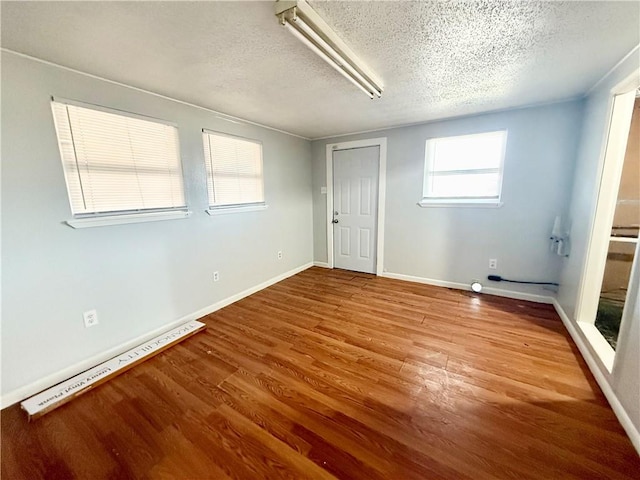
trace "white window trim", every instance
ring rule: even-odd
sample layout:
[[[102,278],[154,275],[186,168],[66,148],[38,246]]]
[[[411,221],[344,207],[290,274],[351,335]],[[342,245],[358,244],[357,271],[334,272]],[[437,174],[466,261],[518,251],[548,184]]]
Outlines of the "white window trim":
[[[501,208],[505,203],[495,199],[485,199],[481,198],[475,199],[446,199],[424,198],[416,204],[423,208],[443,207],[452,208]]]
[[[188,210],[178,210],[176,211],[162,211],[138,213],[127,213],[108,215],[102,215],[98,214],[85,217],[75,218],[65,222],[67,225],[75,229],[80,229],[94,227],[135,223],[139,223],[168,220],[187,218],[191,216],[192,212]]]
[[[490,131],[461,135],[452,135],[440,137],[428,138],[425,142],[425,154],[423,180],[423,187],[422,198],[416,205],[425,208],[443,207],[466,208],[500,208],[504,205],[501,200],[504,174],[504,168],[508,135],[508,130],[505,128]],[[499,193],[497,197],[462,197],[454,198],[426,196],[426,188],[427,180],[433,164],[432,142],[440,138],[479,136],[495,132],[504,132],[504,138],[500,164],[498,168],[499,178]],[[472,169],[467,172],[480,172],[488,169]]]
[[[248,212],[255,211],[266,210],[269,206],[265,203],[255,203],[253,204],[228,205],[224,205],[210,208],[205,210],[208,215],[212,216],[228,214]]]

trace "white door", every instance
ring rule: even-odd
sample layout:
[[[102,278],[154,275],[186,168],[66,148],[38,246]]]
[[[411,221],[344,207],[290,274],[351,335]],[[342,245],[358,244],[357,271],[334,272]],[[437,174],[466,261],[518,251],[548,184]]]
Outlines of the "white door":
[[[338,268],[367,273],[376,273],[376,254],[379,158],[380,150],[378,146],[333,151],[333,212],[334,266]]]

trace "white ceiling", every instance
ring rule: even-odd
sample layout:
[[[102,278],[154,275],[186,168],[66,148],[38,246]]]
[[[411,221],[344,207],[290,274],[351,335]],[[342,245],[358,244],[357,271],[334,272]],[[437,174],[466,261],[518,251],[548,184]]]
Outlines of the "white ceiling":
[[[317,11],[369,66],[383,79],[385,90],[382,99],[370,100],[277,24],[273,2],[1,2],[1,43],[4,48],[311,138],[393,126],[570,98],[582,95],[640,41],[640,2],[576,2],[484,1],[464,2],[310,2]]]

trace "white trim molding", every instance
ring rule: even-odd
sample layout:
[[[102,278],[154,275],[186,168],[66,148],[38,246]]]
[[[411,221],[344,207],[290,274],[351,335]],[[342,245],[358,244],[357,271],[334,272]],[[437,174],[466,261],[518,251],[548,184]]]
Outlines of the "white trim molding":
[[[327,262],[323,262],[315,261],[313,262],[313,266],[324,268],[331,268]]]
[[[592,348],[598,356],[603,366],[604,366],[610,374],[613,368],[615,356],[615,351],[595,325],[595,323],[581,321],[576,323],[577,325],[583,333],[584,337],[590,344]]]
[[[553,306],[560,317],[563,323],[587,364],[596,381],[607,399],[614,413],[627,434],[636,450],[640,455],[640,432],[633,423],[614,391],[609,381],[597,364],[600,359],[596,359],[578,331],[576,327],[557,300],[553,298]]]
[[[189,218],[193,212],[186,210],[177,210],[175,211],[153,212],[145,212],[128,214],[108,215],[99,215],[72,219],[64,222],[69,226],[75,229],[126,224],[180,219]]]
[[[599,178],[592,198],[596,199],[595,208],[591,216],[589,235],[585,260],[581,277],[576,312],[576,319],[582,323],[591,323],[595,322],[602,281],[604,275],[610,239],[610,232],[613,221],[620,182],[622,175],[625,154],[632,116],[635,97],[635,88],[625,93],[613,97],[609,103],[608,119],[599,160]]]
[[[327,248],[328,268],[334,268],[333,230],[330,223],[333,216],[333,152],[341,150],[379,146],[378,205],[377,220],[376,275],[381,276],[384,270],[384,236],[386,193],[387,138],[385,137],[367,139],[347,142],[326,144],[326,186],[327,190],[326,201]]]
[[[212,216],[228,214],[239,213],[264,210],[268,208],[268,204],[249,204],[251,205],[246,205],[223,207],[213,207],[206,210],[205,211],[208,215]]]
[[[0,408],[5,408],[55,385],[133,348],[185,323],[193,321],[203,317],[270,286],[307,269],[313,266],[313,262],[309,262],[265,281],[229,297],[202,308],[140,336],[134,338],[59,371],[2,395],[0,402]]]
[[[503,202],[462,202],[442,201],[426,200],[424,199],[416,203],[417,205],[423,208],[469,208],[500,208],[503,206]]]
[[[640,44],[638,44],[634,47],[625,55],[613,66],[595,83],[589,89],[585,94],[584,97],[588,97],[595,90],[614,72],[630,57],[635,54],[638,49],[640,49]]]

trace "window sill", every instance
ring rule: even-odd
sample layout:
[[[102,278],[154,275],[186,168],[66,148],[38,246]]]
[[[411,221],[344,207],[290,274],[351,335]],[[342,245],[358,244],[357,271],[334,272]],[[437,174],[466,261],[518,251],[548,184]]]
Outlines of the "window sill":
[[[125,224],[169,220],[187,218],[191,215],[192,211],[183,210],[178,211],[154,212],[115,215],[110,215],[90,217],[77,218],[64,222],[69,226],[76,229]]]
[[[450,208],[448,207],[469,208],[500,208],[503,206],[503,202],[497,201],[487,201],[481,200],[477,201],[471,200],[466,201],[446,200],[423,199],[416,204],[423,208],[443,207]]]
[[[206,210],[206,213],[211,216],[228,214],[239,213],[254,211],[264,210],[268,208],[268,205],[264,204],[251,204],[253,205],[236,206],[232,206],[214,207]]]

